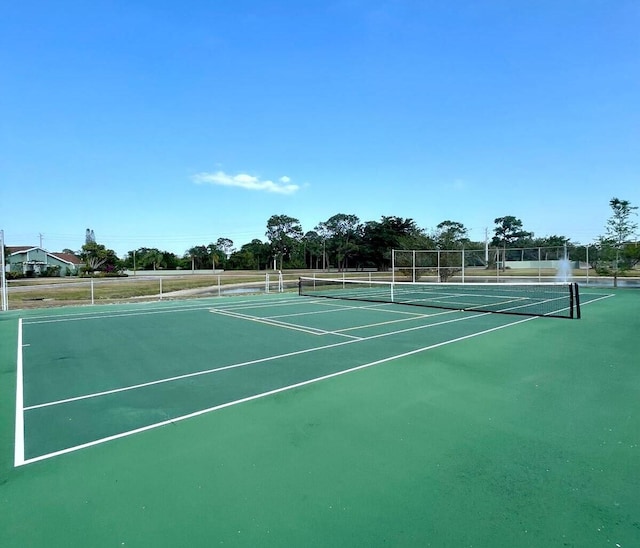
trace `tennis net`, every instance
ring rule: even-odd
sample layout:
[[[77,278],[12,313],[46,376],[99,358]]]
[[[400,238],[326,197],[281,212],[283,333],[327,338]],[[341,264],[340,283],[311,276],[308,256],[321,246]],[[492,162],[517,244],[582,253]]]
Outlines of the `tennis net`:
[[[321,297],[387,303],[394,303],[456,310],[489,312],[535,316],[545,316],[571,318],[580,318],[580,307],[577,283],[450,283],[390,282],[301,277],[299,281],[299,294],[303,296]]]

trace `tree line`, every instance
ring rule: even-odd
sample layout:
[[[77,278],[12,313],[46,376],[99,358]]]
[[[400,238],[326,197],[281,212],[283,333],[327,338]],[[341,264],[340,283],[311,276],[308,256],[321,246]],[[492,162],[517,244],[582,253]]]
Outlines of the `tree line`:
[[[84,260],[86,273],[117,273],[126,270],[199,270],[336,269],[340,270],[371,268],[387,271],[391,266],[391,249],[448,250],[484,250],[487,244],[503,252],[503,259],[508,260],[517,255],[516,249],[535,248],[565,248],[573,260],[588,261],[595,268],[608,269],[615,274],[634,267],[640,260],[637,243],[631,240],[638,226],[632,219],[636,209],[627,201],[614,198],[609,202],[612,212],[604,233],[592,245],[582,246],[561,235],[538,237],[524,229],[522,220],[514,216],[497,217],[490,242],[469,240],[467,228],[461,222],[449,220],[441,221],[431,232],[419,227],[413,219],[394,216],[384,216],[378,221],[361,221],[356,215],[339,213],[320,223],[312,230],[304,232],[298,219],[284,214],[271,216],[267,221],[265,234],[266,240],[255,239],[237,249],[231,239],[222,236],[210,244],[196,245],[186,250],[182,256],[155,248],[143,247],[129,251],[122,260],[111,250],[96,242],[94,232],[88,229],[82,250],[77,254]],[[524,257],[521,252],[519,258],[533,260],[539,257]]]

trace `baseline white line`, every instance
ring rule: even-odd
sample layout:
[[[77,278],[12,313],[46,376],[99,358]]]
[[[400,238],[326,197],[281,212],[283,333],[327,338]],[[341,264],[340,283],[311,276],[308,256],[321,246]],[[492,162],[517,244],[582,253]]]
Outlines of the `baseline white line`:
[[[34,316],[26,319],[25,324],[57,323],[70,321],[91,320],[106,318],[148,315],[181,312],[208,310],[212,307],[213,303],[206,304],[205,301],[216,301],[215,304],[219,304],[219,297],[208,299],[201,299],[197,304],[175,306],[155,307],[145,310],[96,311],[73,314],[40,316]],[[244,305],[250,308],[250,301],[235,302],[222,303],[230,308],[245,304]],[[291,299],[281,301],[275,306],[280,306],[283,302],[289,304],[293,304],[298,301]],[[127,303],[130,307],[145,306],[149,303]],[[267,304],[260,304],[255,307],[271,306]]]
[[[15,434],[14,457],[14,466],[16,467],[25,463],[24,442],[24,403],[23,380],[23,331],[22,318],[19,318],[18,327],[17,354],[16,379],[15,414]]]
[[[365,341],[438,326],[488,315],[489,313],[480,313],[473,315],[421,326],[417,326],[392,332],[379,334],[364,338],[349,340],[273,356],[253,360],[186,374],[171,377],[94,393],[24,407],[25,411],[53,406],[128,391],[155,385],[162,384],[238,368],[314,352]]]
[[[182,312],[205,311],[209,310],[212,306],[201,306],[199,307],[161,310],[157,309],[149,311],[124,312],[105,314],[98,316],[82,316],[64,317],[52,319],[29,321],[25,322],[29,325],[52,323],[57,323],[77,321],[83,321],[98,320],[114,318],[130,317],[150,315],[165,314]]]
[[[29,464],[66,454],[114,440],[126,437],[195,417],[218,410],[255,400],[340,376],[391,361],[403,358],[422,352],[482,335],[521,323],[537,319],[537,317],[528,317],[528,318],[500,326],[431,345],[404,353],[371,362],[340,371],[290,385],[230,402],[222,404],[136,429],[106,437],[83,444],[39,456],[24,461],[20,464]]]

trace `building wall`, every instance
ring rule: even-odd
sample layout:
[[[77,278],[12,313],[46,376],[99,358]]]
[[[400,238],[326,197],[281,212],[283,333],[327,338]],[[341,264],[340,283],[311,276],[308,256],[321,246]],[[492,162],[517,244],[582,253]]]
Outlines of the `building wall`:
[[[60,276],[65,276],[68,269],[71,274],[75,274],[78,270],[72,265],[60,260],[49,254],[43,249],[36,248],[25,251],[17,252],[10,255],[8,259],[9,271],[22,274],[28,277],[33,276],[39,276],[45,274],[50,267],[59,267],[59,272]]]

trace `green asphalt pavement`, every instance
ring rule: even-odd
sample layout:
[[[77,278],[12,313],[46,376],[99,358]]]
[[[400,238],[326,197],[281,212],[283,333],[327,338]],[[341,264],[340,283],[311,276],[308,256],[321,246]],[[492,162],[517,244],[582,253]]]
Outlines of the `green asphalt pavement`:
[[[295,297],[277,295],[190,302],[182,312],[168,312],[181,303],[67,309],[0,315],[0,547],[217,546],[519,546],[633,547],[640,537],[640,377],[637,342],[640,331],[640,291],[583,290],[583,303],[606,293],[615,295],[585,304],[581,320],[484,316],[474,319],[456,312],[445,317],[462,320],[427,329],[410,329],[436,320],[416,317],[425,311],[409,309],[387,337],[381,324],[402,316],[365,308],[331,315],[326,304],[311,305],[308,299],[284,306]],[[29,421],[39,410],[24,411],[27,458],[113,434],[114,423],[122,431],[167,420],[165,425],[14,468],[15,413],[18,319],[23,317],[24,398],[28,407],[284,354],[292,357],[231,369],[222,374],[196,375],[135,396],[117,393],[44,408],[36,422]],[[116,313],[122,316],[92,320],[36,323],[44,319],[66,319],[72,314],[103,316]],[[220,409],[183,420],[170,420],[209,405]],[[382,363],[336,376],[329,375],[378,361]],[[275,393],[251,400],[250,395],[270,390]],[[248,398],[243,404],[224,406],[235,398]],[[210,312],[232,307],[233,315]],[[327,375],[326,379],[305,385],[306,380]],[[298,388],[276,391],[293,383],[302,383]],[[158,314],[130,315],[154,309]]]

